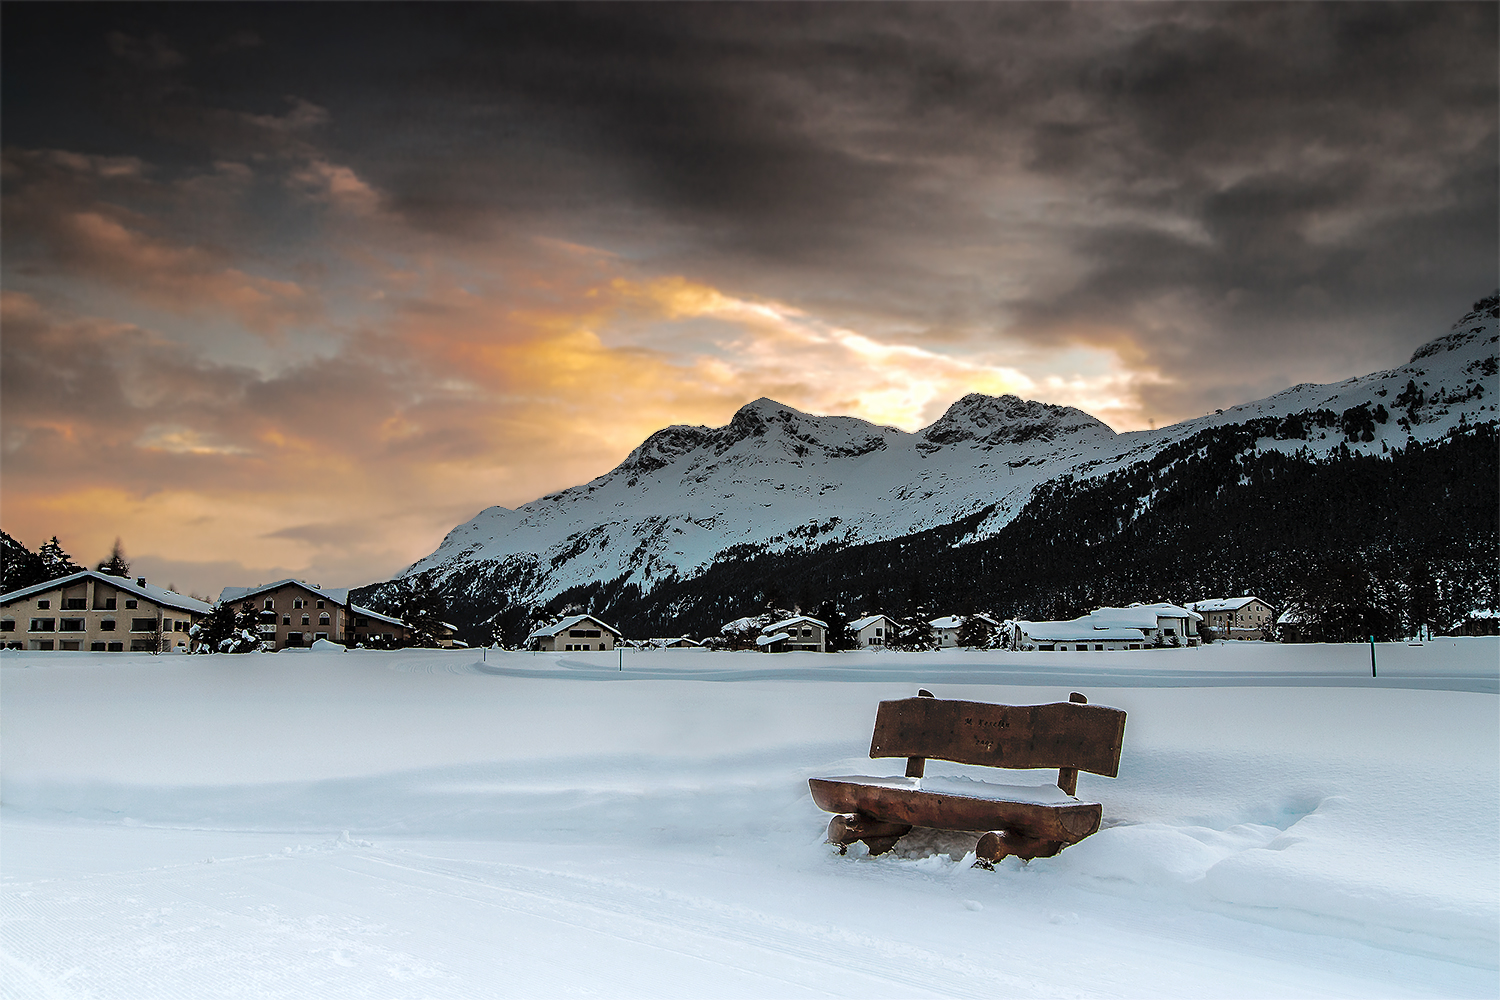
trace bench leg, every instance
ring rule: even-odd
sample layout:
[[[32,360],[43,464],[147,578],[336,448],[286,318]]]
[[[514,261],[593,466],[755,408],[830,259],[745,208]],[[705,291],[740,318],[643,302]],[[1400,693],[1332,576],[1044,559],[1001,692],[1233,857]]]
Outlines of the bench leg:
[[[1010,831],[992,831],[981,836],[976,846],[976,864],[987,868],[1011,854],[1028,861],[1038,857],[1052,857],[1062,849],[1063,844],[1055,841],[1043,841]]]
[[[857,841],[864,840],[872,855],[883,854],[891,849],[898,840],[912,829],[910,825],[884,822],[858,814],[834,815],[829,825],[827,841],[845,847]]]

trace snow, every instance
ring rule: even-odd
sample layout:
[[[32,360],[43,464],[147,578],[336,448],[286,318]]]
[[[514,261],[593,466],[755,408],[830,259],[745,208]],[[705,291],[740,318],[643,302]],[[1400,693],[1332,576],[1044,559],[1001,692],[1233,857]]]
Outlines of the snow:
[[[1341,451],[1370,455],[1441,439],[1463,425],[1495,424],[1500,418],[1500,387],[1494,373],[1498,321],[1486,313],[1473,313],[1417,351],[1408,365],[1327,385],[1302,384],[1265,399],[1154,430],[1118,433],[1082,411],[1003,396],[966,395],[929,427],[911,433],[849,417],[812,415],[764,398],[746,405],[722,428],[675,426],[656,432],[606,475],[512,509],[491,507],[450,531],[436,551],[404,570],[403,576],[434,570],[440,584],[454,575],[501,581],[512,601],[542,604],[570,587],[623,578],[648,593],[663,580],[692,577],[738,546],[773,552],[887,540],[983,514],[969,540],[992,536],[1018,515],[1041,485],[1069,476],[1085,481],[1132,467],[1203,431],[1322,410],[1340,417],[1348,408],[1385,406],[1389,419],[1373,425],[1372,441],[1347,442],[1342,428],[1312,428],[1309,438],[1260,438],[1253,448],[1322,459]],[[1427,401],[1415,412],[1396,403],[1410,381],[1419,385]]]
[[[890,652],[767,655],[686,650],[537,654],[430,650],[195,657],[19,652],[1,654],[0,996],[37,996],[1117,996],[1495,996],[1500,988],[1500,639],[1475,638],[1378,645],[1379,679],[1369,677],[1369,646],[1235,644],[1111,653]],[[1072,689],[1129,713],[1119,778],[1079,775],[1079,797],[1104,803],[1104,829],[1054,858],[973,869],[961,835],[914,834],[881,858],[829,848],[805,779],[836,774],[900,775],[905,761],[866,758],[876,705],[924,686],[941,697],[1022,704],[1064,700]],[[1048,784],[1048,772],[1008,772],[928,761],[929,782]]]

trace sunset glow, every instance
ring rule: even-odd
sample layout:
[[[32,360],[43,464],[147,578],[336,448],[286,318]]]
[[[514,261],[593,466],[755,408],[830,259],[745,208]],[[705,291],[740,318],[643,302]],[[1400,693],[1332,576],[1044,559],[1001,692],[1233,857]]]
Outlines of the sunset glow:
[[[456,25],[413,8],[379,8],[346,38],[341,10],[325,7],[303,21],[278,8],[180,8],[181,18],[120,5],[83,30],[51,4],[5,8],[3,527],[32,548],[55,533],[75,559],[93,565],[120,536],[140,573],[204,594],[292,575],[339,587],[380,580],[433,549],[448,529],[488,505],[514,506],[605,473],[654,430],[670,424],[722,424],[753,398],[919,430],[966,393],[1009,394],[1081,408],[1122,431],[1162,425],[1279,390],[1396,363],[1494,281],[1494,61],[1474,84],[1465,45],[1493,46],[1494,7],[1457,4],[1425,10],[1403,31],[1448,57],[1420,72],[1403,60],[1399,95],[1350,93],[1336,75],[1391,76],[1385,55],[1350,48],[1287,56],[1278,39],[1322,19],[1382,16],[1363,5],[1285,9],[1293,25],[1236,25],[1237,8],[889,6],[807,14],[867,54],[782,61],[803,36],[775,10],[752,32],[706,8],[662,8],[635,20],[604,4],[588,12],[609,42],[573,40],[553,9],[470,13],[546,56],[532,80]],[[1144,96],[1157,57],[1184,36],[1240,46],[1242,64],[1296,79],[1274,142],[1257,142],[1260,108],[1236,86],[1180,83],[1170,99]],[[674,77],[663,79],[648,54],[662,38],[691,39]],[[1404,257],[1375,258],[1367,247],[1418,245],[1431,257],[1419,275]],[[395,38],[411,60],[398,74],[360,52],[389,52]],[[908,52],[909,64],[882,64],[877,37]],[[1079,66],[1115,66],[1123,83],[1092,79]]]

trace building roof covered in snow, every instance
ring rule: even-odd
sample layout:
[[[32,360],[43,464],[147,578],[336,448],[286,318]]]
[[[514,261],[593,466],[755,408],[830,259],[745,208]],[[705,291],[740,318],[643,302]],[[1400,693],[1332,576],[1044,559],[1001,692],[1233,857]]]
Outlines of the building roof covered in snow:
[[[892,623],[892,620],[887,616],[883,614],[877,614],[860,618],[849,623],[849,628],[853,631],[857,632],[883,621]]]
[[[1252,602],[1258,601],[1269,606],[1268,602],[1251,595],[1241,597],[1217,599],[1206,599],[1190,603],[1190,609],[1201,613],[1210,612],[1238,611]]]
[[[1202,622],[1202,615],[1189,609],[1165,603],[1145,604],[1137,603],[1124,608],[1106,607],[1097,609],[1088,616],[1100,627],[1116,627],[1139,628],[1154,630],[1158,627],[1158,618],[1176,618]]]
[[[1001,623],[984,614],[975,614],[973,615],[962,615],[948,616],[931,620],[928,624],[935,629],[957,629],[962,628],[964,622],[970,619],[976,619],[992,627],[1000,627]]]
[[[219,601],[226,604],[252,598],[261,593],[277,589],[288,584],[295,584],[341,606],[349,606],[349,588],[324,588],[308,584],[303,581],[292,578],[287,578],[272,583],[251,587],[225,587],[221,592]]]
[[[85,578],[92,578],[109,584],[124,592],[137,594],[150,600],[158,605],[207,615],[213,607],[206,602],[146,583],[144,577],[132,578],[113,576],[101,571],[85,569],[75,573],[33,585],[0,595],[0,602],[7,602],[60,587],[69,586]]]
[[[576,627],[585,622],[591,622],[618,637],[623,636],[617,629],[588,614],[579,614],[566,617],[548,625],[541,626],[531,632],[526,638],[555,637],[562,632]]]
[[[826,622],[807,616],[797,616],[770,624],[763,628],[762,632],[768,634],[786,629],[795,625],[810,624],[826,629],[828,627]]]
[[[1049,642],[1144,642],[1143,629],[1130,627],[1107,627],[1098,625],[1091,616],[1084,616],[1073,620],[1035,622],[1018,620],[1013,623],[1022,633],[1033,640]],[[1154,620],[1151,629],[1155,628]]]

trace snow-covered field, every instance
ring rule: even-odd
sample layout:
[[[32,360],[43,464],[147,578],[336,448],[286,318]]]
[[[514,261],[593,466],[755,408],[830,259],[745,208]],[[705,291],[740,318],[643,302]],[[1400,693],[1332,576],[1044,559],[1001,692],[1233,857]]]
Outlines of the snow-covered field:
[[[1379,646],[1379,679],[1369,678],[1369,647],[1224,644],[1193,650],[1092,653],[809,654],[368,652],[201,657],[7,652],[0,660],[3,928],[0,932],[0,996],[236,996],[1496,996],[1500,988],[1500,640],[1473,639]],[[828,817],[811,804],[805,778],[821,774],[900,774],[903,761],[866,758],[877,701],[912,695],[922,685],[945,697],[1019,703],[1064,699],[1071,689],[1130,713],[1119,779],[1081,775],[1079,793],[1105,803],[1105,829],[1053,859],[973,869],[957,837],[932,837],[882,857],[840,856],[822,841]],[[985,771],[931,762],[932,775]]]

